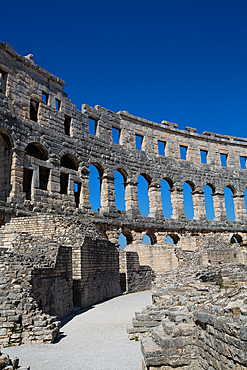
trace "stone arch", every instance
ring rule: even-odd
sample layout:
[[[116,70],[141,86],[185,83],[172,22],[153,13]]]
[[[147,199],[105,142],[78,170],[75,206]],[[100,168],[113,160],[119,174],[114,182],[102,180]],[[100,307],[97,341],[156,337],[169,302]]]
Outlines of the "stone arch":
[[[7,201],[7,197],[9,196],[11,188],[10,179],[11,181],[12,152],[13,142],[11,135],[6,131],[7,130],[2,129],[0,129],[0,200]]]
[[[173,233],[167,233],[167,237],[169,237],[173,240],[173,244],[177,244],[178,243],[180,239],[178,235]]]
[[[11,135],[6,129],[0,128],[0,135],[4,141],[5,145],[8,150],[10,150],[14,147],[14,143],[13,139]]]
[[[243,244],[243,241],[242,236],[236,233],[235,233],[231,236],[230,240],[230,244],[233,244],[237,242],[238,243],[241,245]]]
[[[91,205],[93,210],[98,211],[101,207],[101,197],[102,179],[103,173],[104,175],[104,170],[101,164],[97,162],[91,162],[89,165],[89,193],[90,203]]]
[[[173,190],[174,186],[174,184],[171,178],[167,177],[164,177],[160,182],[161,187],[161,191],[162,211],[165,218],[171,218],[173,211],[172,203],[171,198],[171,191]]]
[[[60,162],[62,167],[64,167],[68,169],[71,169],[77,171],[79,166],[79,162],[73,154],[64,154],[61,158]]]
[[[122,211],[126,211],[125,198],[126,200],[125,191],[127,179],[127,175],[126,171],[121,168],[117,167],[114,172],[114,178],[115,198],[115,204],[117,209]]]
[[[230,184],[225,186],[224,190],[225,206],[227,219],[230,221],[234,221],[235,219],[235,210],[233,197],[236,195],[236,189]]]
[[[182,186],[183,192],[183,196],[184,212],[186,216],[187,219],[193,219],[194,217],[194,210],[193,193],[195,190],[195,185],[192,181],[188,180],[185,180]]]
[[[137,179],[138,198],[139,210],[142,216],[148,216],[150,207],[150,198],[149,187],[151,184],[152,180],[150,176],[144,173],[140,173]]]
[[[30,156],[44,161],[48,159],[48,152],[46,148],[41,144],[37,142],[32,142],[28,144],[25,149],[25,153]]]
[[[147,235],[150,239],[151,245],[153,245],[157,243],[157,238],[154,232],[150,231],[147,231],[145,235]]]
[[[112,171],[113,175],[115,171],[116,171],[120,172],[125,182],[129,180],[130,176],[130,170],[123,164],[119,165],[118,163],[117,165],[113,166]]]
[[[214,205],[213,196],[215,194],[216,190],[214,185],[210,183],[206,183],[206,184],[203,189],[204,193],[205,206],[206,216],[208,220],[213,220],[215,217]]]
[[[230,184],[226,185],[226,188],[229,188],[232,192],[233,195],[236,195],[237,192],[235,186]]]
[[[132,237],[131,231],[127,230],[122,230],[122,234],[124,235],[126,239],[127,245],[132,244],[133,240],[133,235]]]

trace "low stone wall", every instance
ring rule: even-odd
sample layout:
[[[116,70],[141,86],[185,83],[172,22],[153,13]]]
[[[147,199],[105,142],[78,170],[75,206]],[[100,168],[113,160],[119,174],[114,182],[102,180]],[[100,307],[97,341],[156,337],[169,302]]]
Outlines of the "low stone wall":
[[[57,316],[59,320],[71,313],[73,306],[73,294],[72,289],[73,285],[72,272],[72,252],[71,248],[60,246],[56,261],[55,268],[44,268],[40,269],[36,268],[32,271],[32,296],[37,303],[42,312],[48,313],[53,316]]]
[[[59,334],[60,323],[55,316],[50,315],[48,312],[65,315],[72,311],[72,277],[63,274],[67,270],[71,270],[71,255],[71,251],[60,248],[58,244],[41,238],[34,238],[25,233],[17,236],[13,243],[13,248],[0,255],[0,267],[2,275],[0,279],[0,344],[4,345],[37,342],[52,342]],[[53,289],[53,293],[57,298],[52,302],[53,296],[50,295],[50,289]],[[64,260],[64,256],[70,257]]]
[[[178,259],[175,253],[175,245],[168,243],[164,243],[161,245],[157,244],[153,245],[142,243],[137,243],[135,244],[130,244],[125,247],[124,251],[128,252],[132,251],[138,253],[140,265],[146,265],[150,266],[155,273],[158,274],[174,269],[178,267]]]
[[[84,242],[80,249],[81,257],[81,278],[73,280],[74,302],[75,305],[81,307],[87,307],[94,304],[116,296],[121,293],[120,285],[119,262],[119,256],[118,249],[115,245],[108,241],[103,239],[101,240],[98,239],[94,240],[85,236]]]
[[[152,283],[152,282],[155,278],[155,274],[151,267],[150,266],[140,265],[139,260],[138,254],[135,252],[127,252],[126,255],[126,264],[127,272],[126,276],[127,286],[127,290],[129,293],[138,292],[151,289]]]

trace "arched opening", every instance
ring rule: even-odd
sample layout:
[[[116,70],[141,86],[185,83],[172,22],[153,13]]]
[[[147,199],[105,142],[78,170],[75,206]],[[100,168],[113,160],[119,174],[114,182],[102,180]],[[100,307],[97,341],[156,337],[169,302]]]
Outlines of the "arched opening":
[[[69,169],[76,170],[77,172],[78,168],[78,162],[76,158],[73,155],[69,154],[65,154],[67,155],[63,155],[61,159],[61,166],[62,166]]]
[[[184,207],[184,211],[187,219],[193,219],[194,215],[194,209],[193,202],[192,191],[194,190],[194,186],[191,182],[187,181],[183,183],[182,189],[183,187],[183,193],[184,203],[183,201]]]
[[[213,199],[213,195],[215,191],[215,188],[210,184],[206,184],[203,189],[204,189],[205,199],[205,203],[206,215],[208,220],[213,220],[215,216],[214,209]]]
[[[230,221],[234,221],[235,219],[234,203],[233,198],[234,193],[233,188],[229,187],[231,186],[226,186],[224,189],[225,205],[226,209],[227,219]]]
[[[46,160],[48,159],[48,155],[47,151],[41,144],[37,143],[29,143],[26,148],[25,151],[27,155],[34,157],[41,160]]]
[[[127,240],[126,236],[123,235],[123,233],[121,233],[118,239],[118,243],[121,249],[123,249],[127,246],[128,242],[127,244]]]
[[[12,147],[10,138],[7,134],[0,132],[0,200],[6,201],[11,189],[10,181],[11,177],[11,165],[12,161],[11,150]]]
[[[169,233],[166,238],[166,243],[177,244],[180,239],[178,235],[176,234],[171,234]]]
[[[89,192],[90,202],[91,206],[94,211],[98,211],[100,209],[101,205],[101,184],[100,177],[102,176],[103,172],[100,167],[96,164],[90,164],[89,169],[90,173],[89,174]]]
[[[241,236],[238,234],[233,234],[233,235],[230,240],[230,244],[240,243],[239,244],[241,245],[243,241]]]
[[[244,192],[244,197],[245,203],[246,213],[247,215],[247,187]]]
[[[37,159],[45,161],[48,159],[48,153],[45,147],[38,143],[33,142],[28,144],[25,150],[26,154]],[[33,169],[28,168],[24,168],[23,181],[23,190],[26,194],[26,199],[31,199],[31,188],[33,173]],[[39,170],[39,189],[47,191],[50,172],[50,169],[42,166],[42,168],[40,165]]]
[[[149,231],[145,234],[149,237],[149,238],[151,242],[152,246],[153,245],[157,243],[157,238],[155,234],[153,232]]]
[[[171,195],[170,191],[173,187],[173,183],[171,179],[167,178],[165,178],[161,180],[161,188],[162,206],[162,210],[165,218],[171,218],[173,210],[172,207],[171,199]]]
[[[126,210],[125,205],[125,189],[126,177],[122,171],[118,169],[114,172],[114,176],[115,194],[115,200],[116,208],[119,210],[124,211]]]
[[[149,201],[148,190],[148,186],[151,182],[148,176],[143,174],[139,175],[137,180],[138,184],[137,186],[138,190],[138,196],[139,210],[142,216],[146,216],[147,217],[149,213]]]
[[[150,235],[149,237],[146,233],[143,238],[142,243],[148,244],[152,244],[151,241]]]

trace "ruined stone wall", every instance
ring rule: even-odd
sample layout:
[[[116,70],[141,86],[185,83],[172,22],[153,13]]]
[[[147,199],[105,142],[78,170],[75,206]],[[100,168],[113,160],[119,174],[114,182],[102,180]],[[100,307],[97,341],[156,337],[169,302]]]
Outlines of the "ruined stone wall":
[[[111,242],[115,240],[121,230],[136,241],[144,232],[156,239],[163,232],[218,232],[222,230],[229,232],[242,233],[241,238],[246,243],[246,209],[244,199],[247,178],[245,169],[240,169],[240,157],[247,158],[247,139],[233,137],[205,132],[199,135],[194,128],[178,129],[176,124],[165,121],[159,124],[130,115],[127,111],[115,113],[98,106],[90,107],[84,103],[81,112],[72,104],[63,90],[64,81],[52,75],[34,63],[31,57],[23,57],[17,54],[9,44],[0,43],[0,69],[4,87],[0,96],[0,129],[2,144],[0,155],[3,159],[4,177],[7,181],[0,180],[1,199],[9,202],[18,214],[23,205],[25,210],[50,211],[59,210],[64,211],[69,209],[90,212],[88,176],[88,166],[93,163],[97,168],[101,179],[101,203],[100,214],[91,213]],[[137,178],[141,174],[148,180],[150,208],[149,218],[140,216],[137,193]],[[123,176],[125,185],[125,212],[117,212],[115,203],[114,170],[119,170]],[[162,210],[160,183],[162,179],[166,179],[170,185],[173,213],[171,219],[165,219]],[[194,206],[194,220],[186,220],[183,207],[183,191],[182,186],[185,181],[189,183],[192,190]],[[235,207],[236,221],[227,221],[223,189],[226,185],[232,189]],[[204,193],[203,187],[207,184],[211,185],[214,201],[215,221],[206,220]],[[112,132],[113,127],[119,130],[119,144],[113,143]],[[96,129],[95,135],[88,134],[90,119],[94,120]],[[142,150],[136,149],[135,141],[136,135],[142,136]],[[187,147],[187,160],[180,159],[180,146]],[[158,153],[158,141],[165,143],[165,156]],[[201,163],[200,150],[207,151],[207,163]],[[227,167],[221,167],[220,154],[227,155]],[[74,183],[79,184],[79,194],[74,193]]]
[[[1,252],[0,259],[1,276],[0,287],[0,297],[1,303],[0,316],[1,320],[0,324],[1,328],[0,344],[4,345],[37,342],[52,342],[59,335],[60,321],[56,318],[65,316],[72,311],[73,304],[72,299],[72,271],[71,249],[61,247],[55,242],[41,238],[35,238],[26,233],[22,233],[15,238],[12,242],[12,248],[5,252]]]
[[[130,252],[126,251],[126,289],[128,293],[141,292],[139,291],[150,290],[152,285],[152,281],[154,281],[155,277],[155,273],[150,265],[140,265],[138,254],[135,252]]]
[[[193,370],[206,369],[218,370],[225,369],[246,369],[246,347],[247,343],[246,308],[247,297],[246,274],[246,265],[238,265],[226,264],[219,267],[197,267],[197,269],[181,269],[161,275],[157,278],[152,291],[153,295],[153,304],[144,309],[141,313],[136,313],[133,322],[133,326],[128,328],[130,339],[142,338],[141,347],[144,358],[143,369],[154,370],[188,369]],[[230,286],[223,286],[225,276]]]
[[[87,237],[86,237],[80,250],[81,256],[80,260],[81,262],[81,278],[79,279],[74,278],[73,287],[74,301],[74,305],[85,308],[94,304],[119,295],[121,294],[120,285],[119,262],[119,256],[117,247],[108,241],[106,240],[93,240]]]
[[[176,255],[174,245],[167,243],[162,244],[164,245],[152,245],[141,243],[143,244],[131,244],[126,247],[123,251],[132,251],[138,253],[139,261],[141,265],[146,265],[150,266],[155,273],[158,274],[174,269],[178,267],[178,259]]]
[[[177,244],[172,244],[163,242],[163,244],[156,244],[152,245],[143,243],[139,243],[127,245],[124,250],[126,252],[130,251],[138,253],[139,260],[141,265],[146,265],[150,266],[156,275],[181,267],[195,267],[201,265],[218,265],[224,263],[241,263],[246,264],[247,260],[246,250],[237,243],[231,244],[225,241],[225,238],[219,234],[215,234],[210,236],[198,236],[182,237]]]

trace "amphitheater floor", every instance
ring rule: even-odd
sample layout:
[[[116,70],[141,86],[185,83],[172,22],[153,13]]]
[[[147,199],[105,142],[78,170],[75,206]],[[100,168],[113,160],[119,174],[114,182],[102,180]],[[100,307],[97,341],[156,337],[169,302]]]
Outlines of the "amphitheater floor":
[[[126,326],[131,323],[131,320],[135,313],[151,303],[151,295],[150,291],[123,295],[97,305],[87,311],[76,314],[73,318],[64,325],[61,330],[63,336],[59,343],[43,345],[24,345],[17,347],[11,347],[3,349],[3,352],[9,354],[11,358],[16,357],[20,357],[20,366],[30,366],[31,370],[129,370],[141,370],[142,356],[140,350],[140,342],[129,341],[127,337]]]

